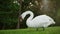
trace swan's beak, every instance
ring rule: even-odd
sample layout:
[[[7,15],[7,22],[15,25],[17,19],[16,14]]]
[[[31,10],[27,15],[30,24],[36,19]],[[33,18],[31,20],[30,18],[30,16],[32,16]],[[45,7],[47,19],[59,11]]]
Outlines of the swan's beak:
[[[23,20],[21,16],[18,18],[20,18],[20,22],[24,21]]]

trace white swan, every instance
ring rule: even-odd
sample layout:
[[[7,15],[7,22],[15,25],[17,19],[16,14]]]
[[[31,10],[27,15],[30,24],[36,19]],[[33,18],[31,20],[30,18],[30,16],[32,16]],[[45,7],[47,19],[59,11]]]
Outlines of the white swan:
[[[28,27],[32,27],[37,28],[37,31],[39,27],[43,27],[43,31],[45,27],[47,27],[52,24],[55,24],[54,20],[50,17],[46,15],[40,15],[34,18],[33,19],[34,15],[33,12],[29,11],[25,11],[27,12],[22,13],[21,17],[23,20],[25,16],[29,14],[30,14],[30,17],[27,19],[26,24]],[[21,21],[22,21],[22,20],[21,19]]]

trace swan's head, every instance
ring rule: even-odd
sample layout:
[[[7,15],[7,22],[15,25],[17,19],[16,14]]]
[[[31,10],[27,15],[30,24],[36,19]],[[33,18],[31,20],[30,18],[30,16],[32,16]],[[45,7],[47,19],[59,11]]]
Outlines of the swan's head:
[[[29,15],[33,15],[32,11],[27,11],[23,12],[20,16],[20,18],[23,18],[20,20],[25,20],[23,19],[27,16],[25,15],[31,14]]]
[[[20,20],[21,23],[23,21],[22,16],[19,16]]]
[[[20,18],[21,23],[24,19],[26,15],[26,12],[23,13],[19,16]]]
[[[24,19],[26,15],[25,11],[24,14],[23,12],[20,16],[24,21]]]

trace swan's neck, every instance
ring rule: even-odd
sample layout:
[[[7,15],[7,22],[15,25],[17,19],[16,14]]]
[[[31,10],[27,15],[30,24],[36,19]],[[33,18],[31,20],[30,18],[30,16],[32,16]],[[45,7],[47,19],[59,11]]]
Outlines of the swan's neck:
[[[30,14],[30,16],[27,20],[27,22],[31,21],[32,20],[34,16],[33,12],[29,11],[27,11],[22,14],[23,19],[26,15]]]
[[[31,23],[32,18],[33,20],[34,14],[31,12],[29,12],[30,16],[27,20],[28,23],[30,21]]]

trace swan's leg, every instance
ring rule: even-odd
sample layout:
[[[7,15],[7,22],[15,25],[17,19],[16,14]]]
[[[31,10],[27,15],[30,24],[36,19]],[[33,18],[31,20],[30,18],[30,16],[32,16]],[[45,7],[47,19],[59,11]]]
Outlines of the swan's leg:
[[[36,28],[36,31],[38,31],[38,28]]]

